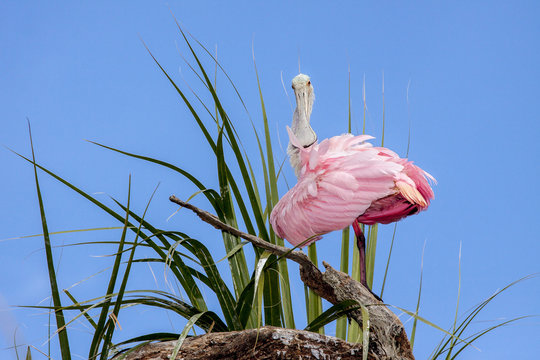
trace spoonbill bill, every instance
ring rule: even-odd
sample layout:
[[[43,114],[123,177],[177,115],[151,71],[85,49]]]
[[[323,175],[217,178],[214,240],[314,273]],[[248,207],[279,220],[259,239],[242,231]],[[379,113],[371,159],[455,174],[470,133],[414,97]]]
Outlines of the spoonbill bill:
[[[360,257],[360,281],[367,288],[365,261],[365,239],[360,224],[371,225],[377,223],[388,224],[426,209],[434,195],[427,179],[435,180],[432,176],[406,159],[400,158],[395,152],[383,147],[375,147],[366,141],[374,138],[368,135],[360,135],[344,134],[317,142],[317,137],[309,122],[314,101],[314,91],[309,76],[300,73],[293,79],[292,84],[296,99],[296,108],[293,116],[292,129],[287,126],[290,141],[287,150],[290,162],[298,178],[298,183],[282,197],[273,209],[270,218],[270,222],[276,234],[293,245],[302,247],[320,239],[323,234],[342,229],[352,225],[356,236]]]

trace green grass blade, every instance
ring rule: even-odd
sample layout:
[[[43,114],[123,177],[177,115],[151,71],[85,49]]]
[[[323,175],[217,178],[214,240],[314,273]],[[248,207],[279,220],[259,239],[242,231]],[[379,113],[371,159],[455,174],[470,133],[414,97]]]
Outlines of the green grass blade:
[[[233,88],[248,116],[248,117],[252,118],[251,117],[243,99],[240,94],[237,88],[231,78],[225,70],[217,60],[217,57],[214,57],[214,56],[203,44],[190,34],[190,35],[195,42],[210,56],[215,63],[216,65],[226,77]]]
[[[84,316],[92,327],[95,329],[97,328],[97,325],[93,319],[85,312],[84,311]],[[68,290],[64,289],[64,292],[70,299],[74,304],[78,304],[78,302]],[[81,310],[82,312],[82,309]]]
[[[342,230],[341,260],[340,263],[340,271],[349,274],[349,264],[350,234],[350,226]],[[336,326],[336,337],[346,340],[346,336],[348,324],[348,321],[346,317],[342,317],[337,319]]]
[[[146,290],[146,292],[159,294],[167,299],[158,298],[158,297],[147,296],[134,299],[126,299],[124,303],[128,304],[132,303],[155,306],[171,310],[188,319],[202,311],[169,294],[162,291],[152,290]],[[205,311],[203,315],[199,319],[197,325],[207,332],[213,329],[218,332],[225,332],[230,330],[224,322],[213,311]]]
[[[350,226],[342,230],[342,238],[340,260],[340,271],[349,274],[350,250]],[[348,320],[345,316],[341,318],[336,321],[336,337],[346,340],[346,337],[348,325]],[[351,133],[352,129],[351,91],[351,79],[350,64],[348,70],[348,133]]]
[[[461,289],[461,249],[462,245],[460,241],[460,245],[458,259],[458,291],[456,303],[456,308],[455,313],[452,333],[456,333],[456,328],[458,317],[459,312],[459,308]],[[449,349],[446,359],[448,360],[451,358],[452,350],[454,349],[455,341],[453,340]]]
[[[490,327],[478,333],[470,340],[470,344],[486,334],[498,328],[509,324],[516,321],[521,320],[525,318],[532,317],[530,316],[521,316],[498,324]],[[463,345],[452,357],[451,360],[455,359],[458,355],[470,345],[466,344],[467,345]]]
[[[217,297],[228,326],[232,330],[241,330],[242,328],[236,310],[236,303],[230,291],[223,280],[209,251],[201,242],[190,238],[186,235],[179,232],[174,232],[183,238],[181,245],[183,246],[198,258],[206,274],[211,286],[210,287],[215,293]],[[168,236],[174,239],[178,239],[177,235],[169,234]]]
[[[458,335],[448,340],[447,343],[441,348],[444,349],[449,341],[453,340],[462,336],[464,332],[478,314],[492,301],[499,295],[513,286],[525,280],[527,280],[537,275],[532,273],[532,275],[528,275],[512,282],[496,292],[478,305],[471,311],[469,313],[462,322],[455,330]],[[449,346],[452,347],[453,344]]]
[[[279,274],[276,264],[273,264],[268,267],[264,274],[265,287],[264,288],[264,295],[265,325],[283,327],[282,318],[281,297],[280,293]],[[275,259],[275,255],[271,258]]]
[[[363,100],[363,127],[362,134],[365,134],[366,126],[366,112],[367,108],[366,95],[365,78],[365,75],[364,73],[363,82],[362,94]]]
[[[409,91],[410,89],[411,81],[410,78],[407,87],[406,95],[407,107],[408,127],[408,136],[406,153],[405,157],[408,158],[409,154],[411,138],[411,131],[412,125],[410,113]]]
[[[359,253],[357,245],[353,245],[353,256],[351,273],[351,277],[356,281],[360,281],[360,274]],[[359,334],[361,330],[358,324],[353,321],[348,326],[347,341],[355,343],[359,341]],[[360,225],[363,232],[365,230],[365,226],[361,223]]]
[[[107,315],[110,304],[110,297],[113,293],[118,275],[119,269],[121,263],[122,251],[127,232],[127,228],[129,221],[129,210],[131,195],[131,176],[129,177],[128,192],[127,207],[123,229],[117,253],[106,292],[106,296],[109,297],[103,305],[101,311],[90,347],[88,359],[95,359],[99,353],[99,347],[106,330],[106,323]]]
[[[340,261],[340,271],[346,274],[350,273],[349,272],[349,268],[350,254],[349,249],[350,251],[350,227],[348,227],[342,230],[341,260]]]
[[[205,314],[204,313],[200,313],[191,317],[188,321],[180,335],[174,348],[170,356],[170,359],[176,359],[179,351],[183,343],[189,332],[193,327],[201,316]]]
[[[350,249],[351,229],[348,225],[341,233],[341,257],[339,267],[340,271],[346,274],[350,273],[349,272],[349,262],[352,254],[353,258],[355,253],[350,254]],[[342,317],[336,321],[336,337],[341,338],[339,339],[347,340],[347,329],[349,326],[348,320],[346,317]],[[351,68],[349,64],[348,69],[348,121],[347,132],[350,133],[352,132],[352,113],[351,106],[352,108],[351,95]]]
[[[177,340],[180,334],[174,333],[160,332],[155,333],[147,334],[125,340],[115,344],[118,346],[137,342],[164,341],[173,340]]]
[[[369,344],[370,327],[369,312],[367,308],[367,307],[362,305],[361,307],[362,321],[362,340],[363,348],[362,359],[364,360],[368,360]]]
[[[262,303],[263,291],[265,284],[264,277],[261,277],[265,271],[265,266],[269,258],[272,254],[268,251],[264,251],[259,258],[255,268],[254,279],[254,294],[256,294],[256,303],[253,304],[253,306],[256,310],[257,316],[256,316],[258,327],[262,325],[262,311],[263,305]]]
[[[423,252],[422,250],[421,267],[420,273],[419,288],[418,295],[415,313],[417,315],[419,314],[419,310],[421,297],[423,280],[423,265],[424,255],[426,243],[424,243]],[[411,332],[410,341],[411,349],[414,349],[414,344],[416,331],[417,323],[418,319],[415,317],[413,321],[413,324]]]
[[[193,57],[196,61],[201,72],[207,84],[209,90],[214,100],[216,106],[223,121],[223,126],[227,132],[228,135],[231,142],[231,148],[234,153],[245,184],[246,189],[253,209],[257,209],[256,197],[254,193],[250,178],[239,146],[234,131],[227,115],[220,101],[209,77],[205,69],[200,60],[180,26],[177,24],[186,44],[189,48]],[[269,237],[260,212],[254,210],[254,212],[260,235],[264,240],[269,241]]]
[[[368,237],[366,249],[366,279],[369,287],[373,288],[374,273],[375,265],[376,254],[377,244],[378,224],[374,224],[369,227]]]
[[[199,59],[181,28],[179,29],[197,64],[207,84],[223,122],[223,126],[227,133],[231,144],[231,148],[236,158],[252,208],[253,213],[256,221],[260,237],[267,241],[271,241],[269,237],[259,204],[257,203],[257,199],[242,152],[236,139],[235,132],[206,72]],[[279,278],[270,276],[268,272],[265,272],[265,290],[264,294],[265,302],[265,323],[268,325],[281,326],[281,300]],[[243,201],[240,196],[236,196],[237,202]],[[230,176],[228,181],[233,181],[232,176]]]
[[[338,304],[332,306],[307,325],[303,330],[315,332],[320,328],[329,323],[339,318],[344,318],[345,315],[351,311],[360,308],[360,305],[354,300],[346,300]]]
[[[146,46],[145,47],[149,53],[162,72],[173,86],[184,102],[190,111],[193,117],[196,121],[213,151],[217,154],[217,147],[206,127],[193,107],[185,95],[176,84]],[[249,233],[255,234],[251,221],[246,209],[241,195],[237,187],[233,177],[229,170],[227,170],[227,176],[238,204],[240,211],[241,211],[244,222]],[[214,97],[215,105],[220,110],[220,114],[225,122],[226,115],[220,104],[211,82],[195,54],[182,31],[182,34],[199,65],[202,70],[209,89]],[[231,145],[237,147],[236,141]],[[233,137],[233,141],[235,136],[229,133],[229,135]],[[245,174],[243,170],[242,174],[245,179]],[[255,195],[250,193],[250,198]],[[227,131],[231,131],[229,127]],[[238,156],[237,152],[234,153]]]
[[[401,311],[414,318],[416,318],[425,324],[426,324],[444,333],[452,338],[464,343],[470,345],[470,342],[467,341],[462,339],[437,325],[430,321],[412,312],[402,308],[394,305],[389,305]]]
[[[103,341],[103,345],[101,353],[101,359],[106,360],[108,356],[109,350],[111,347],[112,336],[115,329],[114,319],[118,319],[121,305],[127,284],[137,245],[137,242],[141,233],[141,228],[143,224],[143,221],[151,202],[158,188],[159,184],[154,190],[147,204],[137,230],[132,249],[129,257],[121,284],[116,297],[116,301],[112,313],[108,322],[108,327]],[[129,198],[128,200],[127,212],[129,213]],[[125,243],[125,238],[120,241]],[[127,224],[125,224],[126,228],[127,233]]]
[[[255,311],[253,311],[255,293],[254,292],[254,277],[252,276],[250,283],[245,287],[242,293],[238,299],[235,309],[243,328],[256,328],[258,325]],[[249,321],[252,316],[255,321],[253,327]]]
[[[390,247],[384,274],[383,281],[381,289],[380,296],[382,299],[384,291],[390,262],[391,257],[395,238],[397,227],[397,223],[398,222],[394,223],[394,228]]]
[[[163,73],[181,97],[199,126],[211,148],[217,154],[216,145],[207,129],[197,113],[185,95],[180,89],[161,65],[145,45],[150,55]],[[241,194],[239,191],[233,176],[229,169],[227,169],[228,180],[234,193],[237,204],[242,215],[246,228],[250,234],[255,234],[255,232],[250,218],[246,208]],[[185,39],[199,65],[202,70],[209,89],[214,97],[215,105],[220,110],[220,114],[225,122],[226,116],[220,104],[211,82],[195,54],[183,32],[182,33]],[[253,201],[257,201],[253,198],[254,194],[250,190],[251,186],[247,186],[249,195],[253,206]],[[233,137],[232,147],[238,149],[238,147],[233,135],[228,134]],[[243,177],[246,177],[245,165],[241,168]],[[228,132],[232,132],[230,125],[227,129]],[[238,151],[235,151],[235,155],[238,157]],[[262,224],[258,223],[259,227]],[[216,211],[220,210],[215,208]],[[240,158],[242,157],[240,153]]]
[[[251,243],[248,241],[244,241],[238,244],[233,248],[222,258],[216,262],[216,264],[221,262],[231,257],[238,251],[244,247],[246,245]]]
[[[267,194],[267,199],[269,214],[271,210],[279,200],[279,196],[277,186],[277,180],[271,139],[266,110],[263,96],[253,50],[253,60],[262,112],[265,137],[269,186],[270,190],[270,198]],[[291,294],[288,268],[286,259],[279,259],[278,266],[280,277],[281,292],[284,323],[285,327],[290,328],[295,328],[294,315],[293,311]],[[284,246],[284,241],[276,236],[272,229],[270,229],[270,237],[273,242],[281,246]]]
[[[182,98],[194,118],[198,124],[206,139],[215,152],[216,146],[210,134],[203,123],[198,114],[193,107],[188,99],[157,60],[151,52],[144,42],[142,42],[151,57],[159,68],[176,90],[177,92]]]
[[[381,142],[381,146],[384,147],[385,131],[385,98],[384,79],[384,72],[383,70],[382,77],[382,131]]]
[[[310,323],[322,314],[322,300],[313,290],[309,289],[309,293],[308,316],[308,322]],[[316,247],[315,243],[308,245],[308,256],[313,263],[317,266],[318,264]],[[320,327],[317,332],[324,335],[324,327]]]
[[[200,181],[188,172],[178,167],[167,162],[144,156],[131,153],[124,151],[93,141],[87,140],[89,142],[96,145],[101,147],[124,155],[156,164],[170,169],[180,174],[185,177],[193,183],[205,195],[216,211],[220,209],[219,208],[216,203],[219,196],[214,190],[206,188]]]
[[[191,272],[181,258],[175,253],[173,253],[173,260],[170,264],[170,268],[173,272],[178,280],[186,291],[187,295],[194,306],[199,309],[199,312],[208,310],[204,298],[193,277]],[[169,249],[172,245],[165,238],[165,233],[155,228],[149,223],[133,212],[129,211],[130,216],[137,221],[142,223],[144,227],[154,234],[161,242],[165,248]],[[154,251],[165,260],[167,259],[167,254],[163,251],[152,241],[147,237],[145,237],[145,241],[150,244]],[[112,200],[124,210],[128,210],[121,203],[114,199]]]
[[[249,172],[253,186],[254,190],[254,192],[258,206],[259,212],[263,209],[259,190],[256,179],[255,173],[246,152],[244,150],[244,155],[246,160],[246,164],[248,165]],[[263,171],[266,176],[266,164],[263,163]],[[259,141],[258,139],[258,135],[256,134],[255,127],[254,130],[257,137],[257,141]],[[260,143],[259,146],[260,151],[262,151],[261,148]],[[263,213],[263,218],[267,218],[266,217]],[[266,177],[265,179],[265,187],[266,185]]]
[[[52,235],[67,234],[83,232],[97,231],[106,230],[120,230],[124,227],[99,227],[95,228],[76,229],[57,231],[53,232],[49,232],[49,236]],[[0,239],[0,242],[14,240],[24,239],[36,237],[41,237],[44,235],[42,234],[31,234],[33,235],[29,235],[14,237],[10,238]],[[66,245],[64,246],[68,246],[70,245]]]
[[[208,287],[208,288],[213,289],[213,286],[211,282],[206,275],[203,274],[197,270],[192,268],[193,267],[186,266],[186,271],[194,278],[195,278],[200,281]],[[158,258],[143,258],[141,259],[136,259],[132,261],[135,263],[153,263],[157,262],[159,263],[163,263],[167,266],[170,266],[169,265],[164,259]]]
[[[17,328],[16,328],[13,333],[13,348],[15,352],[16,358],[18,360],[19,360],[18,348],[17,341]]]
[[[225,160],[222,140],[223,136],[223,129],[221,129],[218,136],[216,156],[217,160],[218,176],[220,188],[224,222],[236,228],[238,227],[235,214],[228,181],[226,164]],[[249,274],[243,250],[240,250],[232,256],[228,258],[230,269],[236,296],[239,297],[242,291],[249,282]],[[227,253],[231,252],[235,247],[242,242],[239,238],[227,233],[222,232],[225,248]]]
[[[43,201],[41,193],[37,171],[37,166],[35,160],[35,156],[31,131],[30,124],[28,121],[28,126],[32,155],[32,163],[34,168],[35,182],[37,194],[42,225],[47,264],[52,298],[55,310],[55,315],[57,327],[59,331],[59,341],[62,359],[67,360],[71,359],[68,335],[63,312],[60,297],[60,293],[58,287],[50,238],[47,223]]]

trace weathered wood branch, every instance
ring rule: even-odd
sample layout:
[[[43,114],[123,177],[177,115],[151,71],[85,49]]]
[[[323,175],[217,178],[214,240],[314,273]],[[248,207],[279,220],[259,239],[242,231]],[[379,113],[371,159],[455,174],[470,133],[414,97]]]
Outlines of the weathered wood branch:
[[[332,360],[337,359],[345,360],[362,358],[362,344],[349,343],[343,340],[307,331],[269,327],[263,327],[258,330],[254,329],[223,333],[214,333],[188,338],[184,341],[176,359],[203,360],[211,359],[234,360],[306,359]],[[128,353],[124,360],[146,359],[159,360],[170,360],[170,356],[175,346],[177,341],[167,341],[143,346]],[[379,359],[368,355],[369,360]]]
[[[369,353],[372,359],[414,359],[404,327],[399,318],[380,301],[374,297],[370,290],[347,275],[334,269],[329,265],[323,262],[326,270],[323,274],[309,259],[302,251],[292,251],[285,247],[272,244],[256,236],[245,233],[220,221],[218,217],[195,206],[183,201],[172,195],[169,200],[192,211],[202,220],[218,229],[247,240],[253,244],[278,256],[283,256],[298,263],[300,267],[301,280],[318,295],[335,305],[347,300],[353,300],[367,307],[369,314],[370,332]],[[361,326],[363,321],[360,309],[349,312],[349,316]]]

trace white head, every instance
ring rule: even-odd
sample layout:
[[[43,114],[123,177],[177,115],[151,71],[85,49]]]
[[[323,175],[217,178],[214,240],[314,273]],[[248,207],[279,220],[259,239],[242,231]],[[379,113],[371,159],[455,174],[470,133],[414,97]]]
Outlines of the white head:
[[[315,97],[313,87],[310,80],[310,77],[304,74],[298,74],[292,81],[292,87],[294,91],[297,105],[293,117],[292,130],[302,145],[306,147],[314,143],[317,139],[317,137],[310,125],[310,118]]]

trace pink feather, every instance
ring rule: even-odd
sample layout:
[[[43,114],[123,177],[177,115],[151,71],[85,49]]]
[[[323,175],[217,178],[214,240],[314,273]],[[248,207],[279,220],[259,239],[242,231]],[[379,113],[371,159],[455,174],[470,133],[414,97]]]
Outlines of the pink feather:
[[[363,224],[386,223],[394,222],[425,209],[434,195],[427,179],[434,180],[432,176],[405,159],[401,159],[397,154],[387,148],[375,147],[365,141],[374,138],[368,135],[355,136],[351,134],[336,136],[305,148],[301,146],[289,127],[287,127],[291,143],[300,150],[300,169],[298,183],[282,197],[271,213],[270,222],[274,230],[279,237],[286,239],[294,246],[298,246],[310,238],[303,246],[320,239],[323,234],[350,226],[356,219]]]

